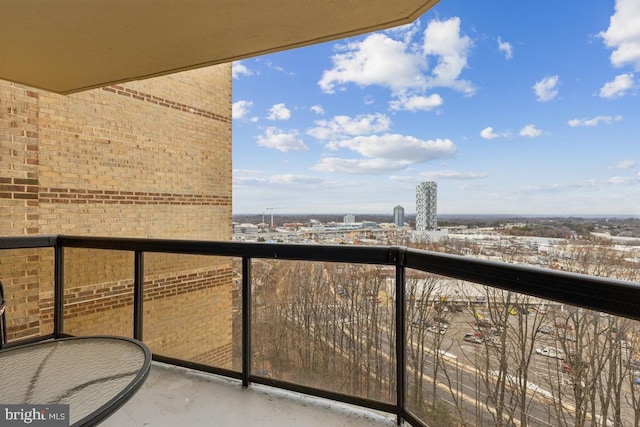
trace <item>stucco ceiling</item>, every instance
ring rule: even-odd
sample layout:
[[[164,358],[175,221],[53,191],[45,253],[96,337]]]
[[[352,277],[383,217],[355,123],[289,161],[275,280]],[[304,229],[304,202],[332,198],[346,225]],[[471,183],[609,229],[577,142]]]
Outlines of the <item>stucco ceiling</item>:
[[[0,0],[0,78],[58,93],[67,94],[114,83],[140,79],[226,62],[365,33],[412,22],[438,2],[438,0],[46,0]]]

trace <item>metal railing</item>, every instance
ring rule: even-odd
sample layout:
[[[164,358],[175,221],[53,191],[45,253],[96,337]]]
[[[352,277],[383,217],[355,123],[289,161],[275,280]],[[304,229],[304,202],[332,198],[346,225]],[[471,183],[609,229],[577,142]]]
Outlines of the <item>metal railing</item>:
[[[37,339],[41,340],[66,336],[64,332],[64,248],[102,249],[134,252],[133,338],[143,340],[143,311],[144,253],[164,253],[236,257],[242,259],[242,355],[241,372],[224,369],[154,354],[155,360],[239,379],[246,386],[253,382],[294,391],[395,414],[399,423],[404,420],[414,425],[424,424],[405,407],[406,372],[405,277],[407,268],[480,284],[633,319],[639,320],[640,284],[631,282],[546,269],[391,246],[304,245],[154,239],[87,237],[58,235],[29,237],[0,237],[0,249],[54,248],[54,317],[52,334]],[[325,390],[251,374],[251,259],[315,261],[395,266],[395,342],[396,400],[394,404]],[[24,344],[25,340],[8,345]]]

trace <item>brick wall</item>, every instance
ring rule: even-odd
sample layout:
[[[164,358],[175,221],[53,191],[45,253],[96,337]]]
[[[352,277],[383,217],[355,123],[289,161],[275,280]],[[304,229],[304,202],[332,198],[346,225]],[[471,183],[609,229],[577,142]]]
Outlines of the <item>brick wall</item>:
[[[11,235],[38,234],[37,197],[38,173],[38,93],[26,87],[0,82],[0,202],[2,208],[0,222],[0,235]]]
[[[231,66],[228,64],[63,96],[0,80],[0,235],[72,234],[77,235],[226,240],[231,238]],[[178,354],[201,362],[226,363],[219,357],[231,348],[231,261],[227,259],[154,254],[146,259],[145,310],[145,337],[149,336],[152,351],[177,350],[175,338],[185,341]],[[133,254],[75,249],[65,252],[65,332],[74,334],[109,333],[131,336]],[[52,332],[53,256],[51,249],[0,251],[0,273],[8,298],[7,312],[10,340]],[[152,326],[164,323],[167,314],[153,308],[166,303],[177,322],[185,326],[178,337],[168,328]],[[207,332],[202,318],[215,319],[215,327]],[[212,317],[213,305],[220,314]]]

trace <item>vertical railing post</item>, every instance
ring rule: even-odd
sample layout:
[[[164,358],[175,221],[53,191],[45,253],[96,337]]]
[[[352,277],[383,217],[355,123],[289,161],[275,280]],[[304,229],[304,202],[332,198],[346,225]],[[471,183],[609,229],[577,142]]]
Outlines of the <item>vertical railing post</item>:
[[[406,288],[405,281],[406,277],[405,264],[406,250],[400,247],[397,252],[396,264],[395,285],[396,301],[395,308],[396,314],[395,321],[396,343],[396,392],[397,422],[399,426],[402,422],[405,409],[406,353],[406,330],[405,325],[406,303],[405,292]]]
[[[144,292],[144,252],[140,251],[135,251],[134,260],[134,290],[133,313],[133,338],[143,341],[143,314]]]
[[[249,384],[249,378],[251,371],[251,258],[243,256],[242,261],[242,323],[242,385],[247,388]]]
[[[53,330],[54,338],[58,338],[63,334],[64,328],[64,248],[57,241],[54,247],[54,302],[53,325]]]

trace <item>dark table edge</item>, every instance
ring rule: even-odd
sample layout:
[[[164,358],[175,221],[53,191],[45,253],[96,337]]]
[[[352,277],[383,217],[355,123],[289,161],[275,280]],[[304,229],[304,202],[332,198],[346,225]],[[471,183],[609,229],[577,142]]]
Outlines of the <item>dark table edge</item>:
[[[119,336],[100,335],[96,336],[90,336],[63,338],[56,341],[69,340],[94,339],[115,339],[129,342],[139,346],[143,351],[145,355],[143,366],[126,388],[122,390],[113,398],[97,409],[71,425],[70,427],[90,426],[94,426],[100,423],[109,417],[131,399],[144,383],[149,374],[152,360],[151,352],[147,346],[142,342],[138,340],[126,337]]]
[[[136,345],[144,352],[144,361],[142,367],[127,387],[122,390],[113,398],[81,419],[70,425],[70,427],[75,427],[94,426],[103,421],[124,405],[144,383],[150,371],[152,359],[151,352],[147,346],[141,341],[131,338],[121,336],[101,335],[93,335],[91,336],[75,336],[49,340],[40,341],[5,349],[5,351],[9,351],[51,342],[88,340],[95,339],[108,339],[126,341]]]

